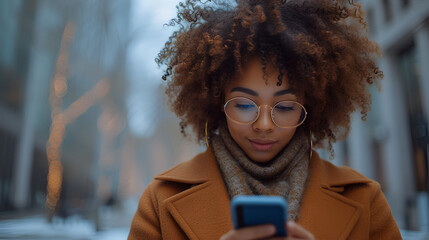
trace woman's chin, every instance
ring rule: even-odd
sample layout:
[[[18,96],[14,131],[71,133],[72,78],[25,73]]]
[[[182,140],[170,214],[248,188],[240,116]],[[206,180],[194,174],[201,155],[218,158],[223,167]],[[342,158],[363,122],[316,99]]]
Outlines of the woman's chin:
[[[264,154],[258,153],[260,154],[253,154],[250,156],[248,155],[251,160],[256,163],[262,164],[267,163],[271,161],[275,155],[274,155],[267,153],[262,153]]]

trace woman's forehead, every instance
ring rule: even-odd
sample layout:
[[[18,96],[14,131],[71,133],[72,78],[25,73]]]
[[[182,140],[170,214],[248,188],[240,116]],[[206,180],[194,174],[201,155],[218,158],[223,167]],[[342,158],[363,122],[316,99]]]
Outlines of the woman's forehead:
[[[278,79],[280,73],[278,67],[273,65],[274,64],[267,65],[264,72],[263,68],[263,64],[259,58],[254,58],[248,62],[243,69],[240,75],[236,77],[227,85],[226,90],[230,91],[234,88],[240,87],[245,88],[252,89],[253,91],[266,90],[272,90],[272,92],[277,92],[283,90],[290,89],[287,77],[287,74],[283,74],[282,79],[281,85],[279,87],[278,84],[279,80]]]

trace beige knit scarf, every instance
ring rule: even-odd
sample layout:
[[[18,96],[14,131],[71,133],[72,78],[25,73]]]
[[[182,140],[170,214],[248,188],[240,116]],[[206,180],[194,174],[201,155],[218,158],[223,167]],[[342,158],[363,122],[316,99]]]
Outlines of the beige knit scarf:
[[[310,144],[308,137],[302,129],[297,129],[296,133],[287,146],[273,159],[267,164],[261,165],[250,160],[232,138],[225,126],[219,128],[219,135],[214,135],[211,139],[211,144],[229,194],[231,198],[238,195],[272,195],[283,196],[286,200],[288,204],[288,220],[298,221],[300,207],[308,174]]]

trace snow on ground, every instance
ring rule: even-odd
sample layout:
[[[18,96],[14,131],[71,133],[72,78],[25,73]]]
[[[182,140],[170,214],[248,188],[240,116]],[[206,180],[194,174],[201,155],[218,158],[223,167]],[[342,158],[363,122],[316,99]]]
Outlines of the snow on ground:
[[[0,221],[0,239],[57,239],[96,240],[100,239],[107,240],[114,240],[125,239],[127,238],[129,229],[127,227],[111,228],[97,232],[93,223],[87,220],[77,216],[70,217],[65,221],[55,218],[54,219],[53,223],[48,223],[45,217],[41,216],[27,217],[29,218],[6,220]]]

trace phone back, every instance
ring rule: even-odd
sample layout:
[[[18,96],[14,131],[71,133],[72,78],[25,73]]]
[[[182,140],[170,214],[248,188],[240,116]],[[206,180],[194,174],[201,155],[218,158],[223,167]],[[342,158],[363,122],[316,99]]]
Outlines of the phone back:
[[[276,236],[287,236],[285,228],[285,223],[287,219],[287,204],[283,197],[277,196],[246,196],[238,196],[233,198],[231,202],[231,210],[234,226],[236,228],[240,228],[250,226],[265,224],[273,224],[276,228]]]

